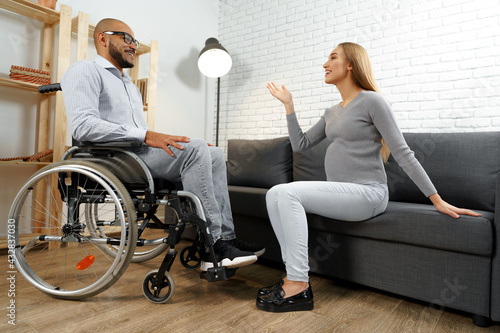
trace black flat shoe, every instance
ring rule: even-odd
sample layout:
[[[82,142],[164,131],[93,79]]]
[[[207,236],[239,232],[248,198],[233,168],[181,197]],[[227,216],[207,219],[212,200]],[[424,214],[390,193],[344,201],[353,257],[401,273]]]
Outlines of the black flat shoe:
[[[275,284],[271,286],[266,287],[259,289],[258,293],[258,297],[266,296],[267,295],[275,289],[282,286],[284,284],[284,280],[282,278],[280,281]]]
[[[266,296],[258,297],[256,303],[257,308],[264,311],[273,312],[308,311],[314,309],[313,295],[311,287],[295,295],[285,298],[283,297],[285,293],[281,286],[275,289]]]

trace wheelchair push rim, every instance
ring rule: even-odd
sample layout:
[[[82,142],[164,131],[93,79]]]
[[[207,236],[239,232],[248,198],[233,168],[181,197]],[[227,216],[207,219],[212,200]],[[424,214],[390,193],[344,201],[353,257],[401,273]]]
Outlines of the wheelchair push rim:
[[[123,273],[130,262],[137,240],[137,229],[135,211],[130,195],[116,177],[101,166],[89,162],[77,161],[61,161],[48,166],[35,173],[23,186],[15,198],[9,213],[9,222],[13,221],[16,246],[15,251],[15,263],[20,273],[39,290],[58,298],[78,299],[95,295],[110,287]],[[105,207],[113,206],[116,217],[115,225],[108,225],[104,237],[91,232],[88,224],[96,221],[87,221],[83,212],[85,205],[98,202]],[[115,257],[109,256],[103,249],[109,242],[118,247]],[[20,235],[31,240],[26,244],[21,244]]]

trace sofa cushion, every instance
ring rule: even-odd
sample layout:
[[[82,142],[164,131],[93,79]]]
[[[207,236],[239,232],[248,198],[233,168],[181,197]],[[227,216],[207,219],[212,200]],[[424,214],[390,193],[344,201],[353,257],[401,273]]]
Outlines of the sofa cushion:
[[[230,185],[249,186],[253,187],[268,188],[278,184],[290,182],[292,179],[292,148],[288,137],[264,140],[251,140],[233,139],[228,141],[228,159],[227,163],[228,183]]]
[[[474,133],[405,133],[404,136],[409,146],[415,153],[416,157],[422,165],[431,179],[441,197],[451,204],[466,208],[490,211],[494,211],[494,206],[496,177],[500,172],[500,132],[476,132]],[[430,203],[391,156],[386,166],[391,201],[422,203]]]
[[[326,181],[326,176],[324,164],[326,151],[330,142],[330,141],[326,139],[310,149],[300,152],[293,152],[293,181]]]
[[[312,214],[308,215],[309,228],[330,232],[374,239],[414,245],[476,255],[491,256],[494,242],[492,222],[494,218],[494,213],[481,211],[482,217],[461,216],[458,220],[437,212],[432,205],[417,204],[397,202],[389,202],[387,209],[384,213],[366,221],[358,222],[350,222],[335,220]]]
[[[269,219],[266,204],[266,194],[269,189],[241,186],[237,186],[229,185],[228,188],[232,211],[233,215],[241,215],[248,216],[252,218]]]

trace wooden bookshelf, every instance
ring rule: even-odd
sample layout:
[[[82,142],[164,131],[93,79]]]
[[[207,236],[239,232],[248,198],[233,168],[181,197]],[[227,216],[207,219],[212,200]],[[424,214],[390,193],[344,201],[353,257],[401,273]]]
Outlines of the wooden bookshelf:
[[[58,82],[69,67],[70,63],[71,33],[71,7],[62,4],[60,11],[56,11],[29,0],[0,0],[0,8],[44,23],[42,30],[40,58],[40,69],[52,73],[53,82]],[[50,139],[53,138],[53,161],[58,161],[64,152],[66,136],[66,122],[64,105],[61,93],[40,95],[37,119],[35,153],[49,149]],[[38,85],[6,78],[0,78],[0,86],[37,93]],[[51,98],[55,94],[56,104],[54,111],[54,117],[55,123],[51,134],[50,128]],[[55,32],[58,24],[57,70],[53,64],[55,43]],[[31,165],[20,161],[17,165]],[[1,164],[13,164],[3,162]]]

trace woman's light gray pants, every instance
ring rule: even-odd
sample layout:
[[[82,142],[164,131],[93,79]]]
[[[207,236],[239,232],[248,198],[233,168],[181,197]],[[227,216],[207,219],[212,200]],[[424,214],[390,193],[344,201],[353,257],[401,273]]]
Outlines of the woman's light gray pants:
[[[308,258],[308,230],[306,213],[311,213],[338,220],[353,221],[363,221],[384,212],[388,202],[388,189],[386,184],[357,184],[337,182],[317,181],[305,181],[276,185],[267,192],[266,199],[268,212],[273,228],[281,247],[282,258],[286,268],[288,279],[294,281],[308,282],[309,263]]]

